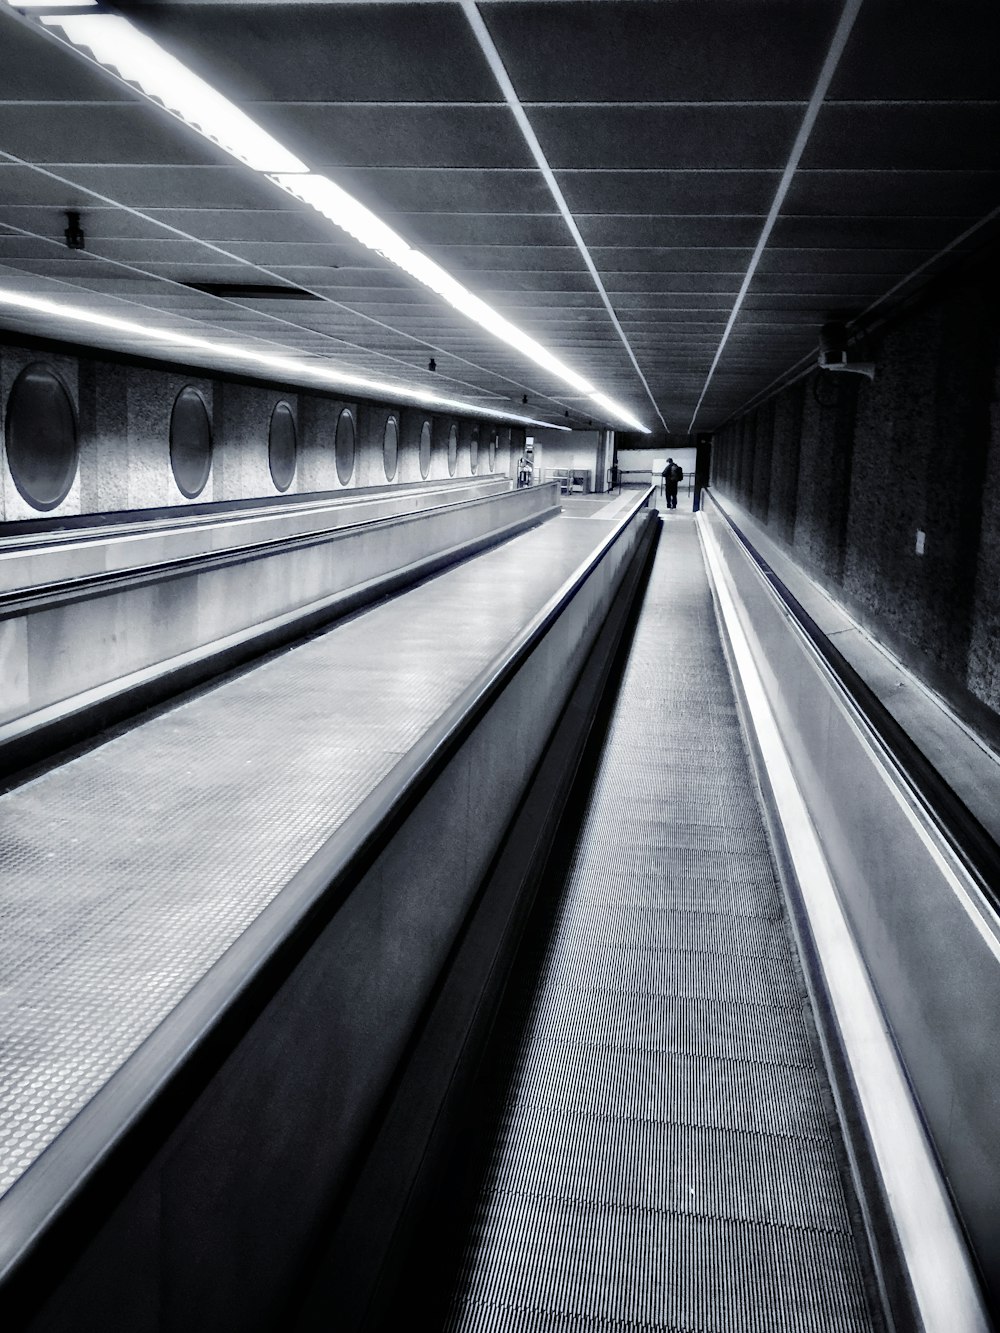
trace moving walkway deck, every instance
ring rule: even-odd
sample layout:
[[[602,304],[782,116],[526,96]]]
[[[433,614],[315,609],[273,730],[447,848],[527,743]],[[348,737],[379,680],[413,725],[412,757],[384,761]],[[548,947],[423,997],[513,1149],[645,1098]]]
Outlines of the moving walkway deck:
[[[445,1320],[449,1333],[491,1330],[600,1330],[613,1327],[680,1330],[866,1330],[873,1329],[838,1131],[744,743],[693,518],[677,516],[663,537],[566,884],[552,887],[546,922],[524,958],[484,1075],[497,1135]]]
[[[335,627],[332,631],[185,701],[0,797],[0,901],[3,1043],[0,1066],[0,1191],[8,1189],[461,693],[496,657],[613,527],[612,520],[587,522],[555,520]]]

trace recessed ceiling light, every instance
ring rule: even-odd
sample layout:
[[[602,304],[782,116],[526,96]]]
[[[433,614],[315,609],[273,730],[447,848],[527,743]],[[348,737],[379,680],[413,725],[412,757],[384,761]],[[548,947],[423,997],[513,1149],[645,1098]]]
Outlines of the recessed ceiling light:
[[[578,393],[588,395],[612,417],[643,433],[650,433],[633,416],[452,277],[434,261],[413,247],[362,203],[326,177],[309,172],[308,167],[231,102],[120,15],[107,12],[66,15],[57,2],[36,7],[50,11],[39,16],[45,26],[203,136],[313,208],[361,243],[413,277],[487,332],[516,350]]]
[[[178,352],[189,351],[217,359],[221,356],[256,371],[264,371],[293,383],[313,383],[318,387],[357,392],[362,396],[383,397],[405,402],[410,401],[426,406],[446,408],[470,414],[535,426],[548,426],[547,422],[424,391],[420,389],[334,370],[327,361],[314,361],[260,351],[241,343],[229,343],[175,330],[160,329],[84,307],[33,296],[25,293],[0,289],[0,306],[55,318],[127,335],[130,340]]]
[[[40,21],[47,27],[60,29],[69,42],[241,162],[262,173],[307,171],[305,165],[231,102],[120,15],[107,13],[77,15],[43,14]]]

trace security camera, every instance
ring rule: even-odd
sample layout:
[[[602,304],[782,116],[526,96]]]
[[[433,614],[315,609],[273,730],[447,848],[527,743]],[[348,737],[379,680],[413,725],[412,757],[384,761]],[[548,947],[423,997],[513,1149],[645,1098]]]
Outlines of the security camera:
[[[870,380],[874,379],[875,369],[874,362],[850,362],[848,358],[846,325],[840,321],[829,321],[823,325],[820,334],[820,348],[817,366],[822,370],[863,375]]]

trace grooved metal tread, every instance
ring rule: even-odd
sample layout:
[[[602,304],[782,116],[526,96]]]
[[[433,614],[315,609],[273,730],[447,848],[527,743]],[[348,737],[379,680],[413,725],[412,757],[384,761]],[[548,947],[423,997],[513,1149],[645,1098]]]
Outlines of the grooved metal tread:
[[[614,526],[555,519],[334,627],[331,631],[178,705],[0,798],[0,1195],[13,1183],[462,691],[491,663]]]
[[[802,979],[795,961],[718,633],[693,519],[671,516],[658,553],[612,723],[564,890],[550,908],[552,933],[531,943],[536,958],[521,964],[512,1004],[521,1017],[494,1040],[491,1082],[499,1091],[498,1132],[447,1316],[448,1333],[544,1330],[656,1329],[682,1333],[863,1333],[871,1328],[841,1175],[829,1093],[814,1053]]]

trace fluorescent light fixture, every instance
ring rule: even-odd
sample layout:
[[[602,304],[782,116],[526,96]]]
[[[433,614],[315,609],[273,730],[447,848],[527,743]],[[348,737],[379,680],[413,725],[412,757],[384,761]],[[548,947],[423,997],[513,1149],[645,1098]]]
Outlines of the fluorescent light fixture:
[[[76,15],[44,14],[40,21],[47,27],[60,29],[68,41],[218,146],[258,172],[305,172],[305,165],[226,98],[119,15],[108,13]]]
[[[617,417],[632,429],[646,434],[650,433],[649,429],[612,400],[599,392],[593,391],[590,395],[591,399],[611,415]]]
[[[464,287],[430,258],[414,248],[360,202],[326,177],[313,174],[275,174],[270,178],[295,197],[311,206],[362,244],[396,265],[482,327],[581,393],[592,393],[593,386]]]
[[[363,395],[415,403],[432,408],[446,408],[499,420],[565,430],[570,428],[464,401],[449,398],[416,388],[333,370],[321,361],[313,361],[259,351],[239,343],[228,343],[184,332],[159,329],[90,309],[0,288],[0,306],[55,318],[123,334],[140,342],[174,350],[186,350],[208,355],[216,361],[221,356],[256,370],[265,370],[293,383],[312,382],[321,387],[357,391]]]
[[[39,16],[42,23],[112,73],[246,165],[263,174],[295,198],[306,203],[353,238],[414,278],[488,333],[508,345],[578,393],[588,396],[610,415],[643,432],[650,433],[623,408],[595,390],[593,385],[461,284],[434,261],[411,245],[363,204],[326,177],[314,173],[233,104],[120,15],[104,12],[75,15],[52,12]],[[46,6],[39,1],[37,8],[60,9],[58,0]]]
[[[82,8],[96,5],[99,0],[8,0],[8,4],[13,8],[24,10],[48,10],[74,8]]]

